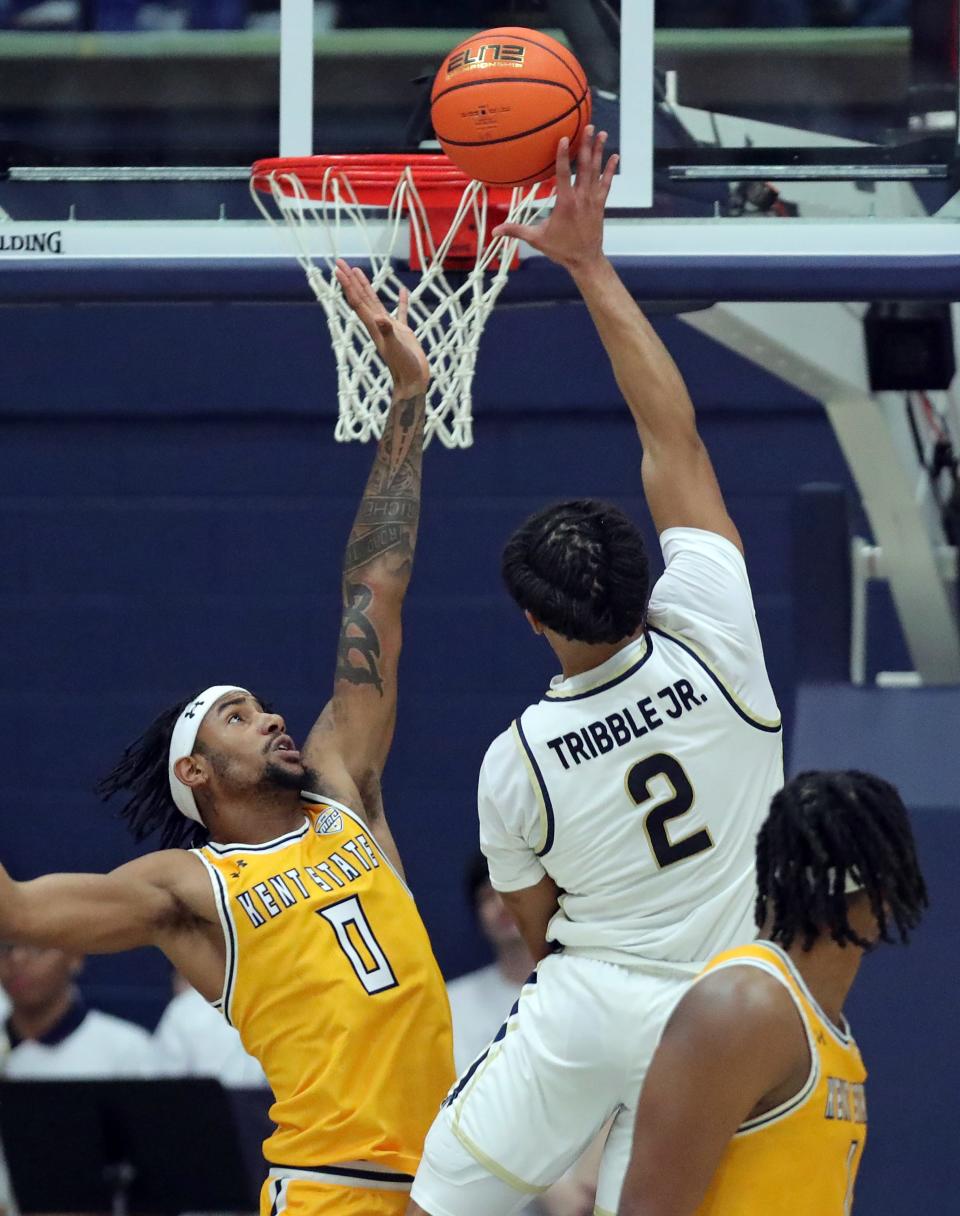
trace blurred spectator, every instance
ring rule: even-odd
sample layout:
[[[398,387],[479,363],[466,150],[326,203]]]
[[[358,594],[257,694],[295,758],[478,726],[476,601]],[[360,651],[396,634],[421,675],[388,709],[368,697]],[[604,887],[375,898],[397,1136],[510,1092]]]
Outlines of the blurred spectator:
[[[155,1031],[155,1041],[173,1075],[214,1077],[227,1087],[236,1088],[268,1088],[267,1080],[258,1062],[245,1052],[238,1033],[199,993],[177,976],[174,985],[176,993],[166,1008]]]
[[[11,1007],[0,1031],[0,1073],[6,1079],[108,1079],[152,1077],[164,1073],[163,1063],[148,1033],[137,1025],[87,1007],[74,983],[82,967],[83,958],[58,950],[19,945],[0,944],[0,982]],[[13,1205],[5,1166],[0,1158],[0,1207],[8,1209]]]
[[[833,27],[910,25],[910,0],[719,0],[661,0],[657,7],[657,25],[668,28],[675,27],[712,29],[725,27],[774,28]]]
[[[164,1071],[162,1061],[148,1033],[133,1023],[87,1007],[74,983],[84,960],[59,950],[4,944],[0,946],[0,982],[10,1002],[10,1012],[0,1033],[0,1070],[7,1079],[34,1078],[87,1079],[155,1076]]]
[[[130,32],[141,30],[238,30],[250,25],[279,27],[279,0],[186,0],[0,0],[0,28],[11,27],[24,30]],[[316,0],[316,31],[330,28],[335,13],[331,0]]]
[[[455,1070],[461,1074],[494,1037],[518,996],[521,986],[533,969],[532,959],[513,919],[500,896],[491,886],[486,858],[479,851],[468,867],[466,875],[466,891],[469,903],[483,935],[491,946],[494,956],[494,963],[450,982],[447,989],[452,1014]]]
[[[490,0],[458,0],[454,6],[446,0],[404,0],[403,4],[395,0],[351,0],[341,5],[337,23],[339,28],[358,28],[362,29],[398,27],[421,27],[483,29],[500,23],[490,19]],[[512,24],[528,24],[519,20]]]
[[[910,0],[811,0],[812,20],[811,24],[829,26],[882,26],[910,24]]]
[[[491,886],[486,858],[479,851],[469,864],[466,874],[466,895],[480,929],[493,951],[494,963],[449,982],[447,987],[453,1024],[454,1061],[459,1076],[493,1039],[518,997],[521,987],[533,969],[533,961],[516,925],[499,894]],[[592,1216],[601,1141],[557,1183],[524,1210],[528,1216]]]

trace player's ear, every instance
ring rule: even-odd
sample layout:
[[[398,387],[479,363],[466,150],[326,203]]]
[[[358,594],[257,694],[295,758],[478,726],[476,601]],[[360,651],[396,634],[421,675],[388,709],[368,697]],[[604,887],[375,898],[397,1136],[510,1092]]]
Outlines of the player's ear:
[[[208,778],[206,764],[202,757],[191,755],[177,760],[174,765],[174,773],[181,782],[194,790],[206,783]]]
[[[524,614],[533,632],[539,636],[542,636],[544,631],[543,625],[537,620],[529,610],[525,610]]]

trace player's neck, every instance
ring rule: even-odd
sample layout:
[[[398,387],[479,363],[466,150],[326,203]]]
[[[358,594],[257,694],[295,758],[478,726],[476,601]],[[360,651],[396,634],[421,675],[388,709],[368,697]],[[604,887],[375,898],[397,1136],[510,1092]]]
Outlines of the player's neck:
[[[846,998],[857,974],[864,951],[852,943],[842,947],[828,937],[823,937],[814,943],[810,950],[804,951],[799,943],[795,943],[787,952],[811,992],[825,1014],[835,1025],[840,1023]]]
[[[74,988],[69,988],[48,1005],[35,1009],[13,1008],[10,1017],[11,1025],[21,1040],[39,1040],[58,1025],[69,1011],[75,998]]]
[[[600,643],[594,644],[571,641],[552,633],[548,634],[548,639],[561,665],[563,679],[567,679],[586,673],[602,665],[642,635],[644,631],[642,627],[632,635],[615,643]]]
[[[274,791],[266,795],[254,793],[244,800],[232,798],[228,807],[216,808],[208,821],[212,842],[219,844],[237,843],[255,845],[266,843],[300,827],[303,822],[304,814],[299,793],[293,790]]]

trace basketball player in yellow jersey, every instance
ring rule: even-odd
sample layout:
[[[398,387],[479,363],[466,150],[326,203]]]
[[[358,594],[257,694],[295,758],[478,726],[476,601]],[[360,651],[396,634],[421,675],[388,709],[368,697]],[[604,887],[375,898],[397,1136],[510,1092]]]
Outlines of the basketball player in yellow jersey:
[[[128,791],[124,814],[138,838],[158,830],[162,848],[106,875],[53,875],[18,884],[0,866],[0,940],[59,947],[78,953],[111,952],[153,943],[236,1026],[246,1049],[258,1058],[273,1089],[276,1130],[264,1146],[270,1172],[261,1195],[262,1216],[397,1216],[404,1211],[426,1132],[453,1078],[450,1020],[444,985],[402,871],[383,811],[379,779],[394,733],[402,604],[409,581],[419,513],[427,363],[406,321],[406,297],[391,319],[360,271],[339,264],[338,279],[394,377],[393,403],[347,547],[343,573],[343,610],[333,694],[299,753],[281,717],[240,686],[217,683],[163,713],[131,747],[102,787],[104,795]]]
[[[624,1216],[844,1216],[852,1211],[854,1185],[867,1134],[866,1070],[841,1010],[864,953],[896,934],[902,942],[919,922],[928,900],[906,811],[896,789],[877,777],[858,772],[808,773],[800,774],[776,795],[757,839],[757,921],[763,936],[755,943],[720,954],[711,961],[675,1009],[650,1066],[638,1105],[632,1154],[618,1211]]]

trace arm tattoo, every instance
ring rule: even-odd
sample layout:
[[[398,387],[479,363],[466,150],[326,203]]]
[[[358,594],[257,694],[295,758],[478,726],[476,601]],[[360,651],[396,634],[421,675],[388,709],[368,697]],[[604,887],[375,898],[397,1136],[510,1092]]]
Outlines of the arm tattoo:
[[[345,588],[360,571],[366,571],[390,553],[395,559],[384,563],[384,571],[407,581],[415,545],[419,513],[423,438],[426,404],[425,395],[420,394],[393,403],[347,546],[343,570]]]
[[[393,403],[346,549],[343,570],[343,610],[335,679],[359,685],[371,684],[383,695],[383,682],[380,672],[381,644],[371,609],[375,600],[377,583],[394,583],[403,594],[409,581],[418,529],[426,399],[423,393]]]
[[[335,679],[344,679],[353,684],[373,684],[382,695],[383,689],[377,661],[380,656],[380,641],[375,629],[365,614],[374,596],[369,588],[361,584],[348,586],[338,646]]]

